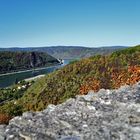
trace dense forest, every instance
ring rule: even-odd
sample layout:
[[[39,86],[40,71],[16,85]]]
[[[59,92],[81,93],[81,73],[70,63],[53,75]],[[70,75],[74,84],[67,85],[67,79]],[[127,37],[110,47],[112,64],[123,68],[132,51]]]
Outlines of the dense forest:
[[[77,60],[72,62],[68,65],[38,80],[30,86],[24,90],[20,97],[17,97],[17,99],[13,99],[5,103],[0,107],[0,111],[2,120],[8,116],[11,117],[18,115],[25,111],[29,110],[38,111],[46,108],[48,104],[58,104],[63,102],[67,99],[75,96],[79,94],[87,94],[90,90],[97,91],[102,88],[107,89],[114,89],[126,84],[130,85],[135,83],[140,80],[140,46],[136,46],[119,51],[117,51],[109,55],[98,55],[87,58],[82,59],[78,62]]]
[[[51,56],[46,53],[40,52],[16,52],[4,51],[0,51],[0,72],[1,74],[4,73],[17,71],[21,70],[25,70],[34,68],[48,66],[50,65],[59,63],[58,60]]]

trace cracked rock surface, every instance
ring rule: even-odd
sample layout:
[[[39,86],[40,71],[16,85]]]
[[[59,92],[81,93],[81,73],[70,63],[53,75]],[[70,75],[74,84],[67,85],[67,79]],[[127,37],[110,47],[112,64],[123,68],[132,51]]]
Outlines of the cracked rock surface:
[[[93,91],[89,91],[88,95],[78,96],[76,98],[68,100],[62,104],[56,106],[54,105],[49,105],[44,111],[33,113],[35,112],[25,112],[22,116],[16,117],[11,120],[7,126],[0,126],[0,140],[5,140],[3,139],[10,140],[140,140],[140,82],[132,86],[124,86],[116,90],[107,90],[101,89],[99,92],[95,93]]]

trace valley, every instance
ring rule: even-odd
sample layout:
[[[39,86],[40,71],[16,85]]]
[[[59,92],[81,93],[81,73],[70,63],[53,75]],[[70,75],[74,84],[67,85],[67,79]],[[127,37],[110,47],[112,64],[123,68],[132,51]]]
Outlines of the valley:
[[[0,140],[140,140],[140,40],[139,36],[140,30],[140,0],[0,0]]]
[[[140,45],[132,47],[114,52],[108,55],[100,55],[92,56],[88,58],[84,58],[80,60],[76,60],[71,62],[65,66],[39,79],[32,83],[24,81],[18,84],[16,84],[7,89],[1,89],[1,101],[5,100],[10,99],[10,101],[3,103],[0,107],[0,114],[7,115],[11,118],[11,117],[19,115],[26,111],[40,111],[46,108],[50,103],[55,105],[60,104],[66,101],[67,99],[76,97],[76,95],[86,95],[90,91],[98,91],[103,88],[106,89],[116,89],[123,85],[132,85],[140,80]],[[2,116],[1,122],[8,122]],[[26,87],[27,88],[22,88],[18,89],[18,87]],[[12,95],[12,100],[11,98]]]

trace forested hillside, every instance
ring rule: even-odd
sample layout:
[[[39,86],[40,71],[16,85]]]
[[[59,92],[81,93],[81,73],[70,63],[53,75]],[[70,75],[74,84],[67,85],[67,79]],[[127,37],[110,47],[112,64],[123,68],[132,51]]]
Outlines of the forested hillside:
[[[109,89],[114,89],[126,84],[129,85],[133,84],[140,80],[140,46],[135,46],[137,47],[128,48],[121,51],[118,51],[106,56],[97,55],[92,57],[83,59],[79,61],[74,61],[70,64],[38,80],[34,83],[26,90],[24,92],[23,96],[17,100],[14,100],[7,103],[0,107],[0,112],[7,114],[15,109],[15,110],[20,112],[20,113],[24,111],[31,110],[37,111],[46,108],[48,104],[58,104],[63,102],[70,97],[74,97],[79,94],[87,94],[90,90],[97,91],[102,88]]]
[[[16,71],[23,70],[27,70],[33,68],[48,66],[50,65],[59,63],[58,60],[51,56],[46,53],[40,52],[15,52],[3,51],[1,52],[0,50],[0,73],[4,73]]]

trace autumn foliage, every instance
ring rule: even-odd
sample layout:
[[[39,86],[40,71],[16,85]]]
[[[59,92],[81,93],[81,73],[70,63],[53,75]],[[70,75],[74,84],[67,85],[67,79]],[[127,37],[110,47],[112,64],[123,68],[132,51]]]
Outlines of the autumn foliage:
[[[12,117],[6,114],[4,114],[0,113],[0,124],[8,124],[9,121]]]
[[[80,94],[87,94],[89,90],[97,91],[102,88],[106,88],[105,89],[110,86],[111,84],[114,89],[117,88],[118,88],[123,85],[130,85],[134,84],[139,81],[140,81],[140,66],[129,66],[127,69],[118,71],[115,72],[115,69],[114,72],[112,72],[110,76],[111,76],[111,79],[105,83],[101,83],[101,81],[97,81],[97,80],[93,78],[89,78],[86,83],[87,84],[82,85],[80,88]],[[103,84],[106,84],[104,87]]]

